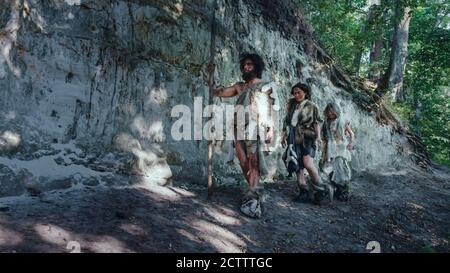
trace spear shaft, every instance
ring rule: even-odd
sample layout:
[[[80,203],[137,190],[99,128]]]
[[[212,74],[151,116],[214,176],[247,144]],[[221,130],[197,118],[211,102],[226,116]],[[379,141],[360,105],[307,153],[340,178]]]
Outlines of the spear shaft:
[[[209,95],[208,104],[210,108],[213,104],[214,80],[214,72],[215,68],[214,63],[216,40],[215,41],[216,35],[215,13],[217,2],[218,1],[214,0],[212,13],[211,20],[211,33],[210,50],[210,54],[209,63],[212,68],[209,72],[209,77],[208,81],[209,89]],[[212,112],[208,124],[209,125],[208,132],[210,136],[208,140],[208,199],[212,197],[213,193],[212,165],[212,159],[213,151],[212,147],[211,130],[211,126]]]

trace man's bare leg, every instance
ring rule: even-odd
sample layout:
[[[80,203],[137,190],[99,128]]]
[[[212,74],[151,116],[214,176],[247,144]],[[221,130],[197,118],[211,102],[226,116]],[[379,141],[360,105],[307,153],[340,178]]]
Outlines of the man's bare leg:
[[[246,153],[245,152],[244,147],[242,147],[242,143],[240,141],[236,141],[235,145],[236,151],[236,155],[240,163],[241,168],[245,178],[250,185],[250,179],[249,175],[250,173],[249,164]]]
[[[257,154],[253,153],[249,153],[248,159],[249,163],[249,185],[250,189],[254,188],[254,187],[258,186],[259,180],[259,170]]]
[[[238,144],[240,145],[236,145],[236,154],[239,160],[241,168],[246,179],[249,185],[250,190],[251,189],[258,185],[259,179],[259,170],[258,165],[257,154],[251,153],[246,154],[244,148],[243,148],[241,143]]]

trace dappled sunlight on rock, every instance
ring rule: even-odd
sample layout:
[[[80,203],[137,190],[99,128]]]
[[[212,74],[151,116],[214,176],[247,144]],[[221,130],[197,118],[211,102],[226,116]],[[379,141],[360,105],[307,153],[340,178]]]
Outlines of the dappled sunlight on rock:
[[[7,131],[0,132],[0,152],[7,152],[11,151],[15,149],[19,146],[21,142],[21,138],[19,134],[6,130]]]
[[[165,159],[157,157],[152,151],[144,151],[134,150],[134,154],[138,157],[137,165],[137,169],[142,171],[145,177],[144,180],[147,181],[155,181],[164,184],[172,175],[170,168],[165,160]]]
[[[131,130],[139,135],[140,139],[145,140],[156,142],[162,142],[164,141],[166,137],[164,133],[164,127],[162,121],[157,120],[152,122],[151,123],[142,116],[137,116],[133,121],[131,125],[130,126]]]
[[[168,98],[167,90],[163,88],[156,88],[158,89],[153,88],[149,91],[151,92],[148,91],[148,87],[146,87],[146,93],[149,93],[149,94],[146,99],[145,103],[149,105],[157,106],[161,106],[163,104],[167,102]]]
[[[10,121],[16,119],[17,115],[16,111],[10,111],[3,113],[3,116],[5,120],[5,121],[9,122]]]
[[[113,137],[113,144],[116,149],[128,152],[132,151],[132,149],[136,149],[138,150],[142,149],[140,142],[131,135],[123,132],[122,132]]]
[[[42,17],[40,12],[37,8],[30,6],[29,5],[28,9],[31,19],[41,32],[45,33],[45,32],[47,25],[46,20]],[[24,5],[26,5],[29,3],[25,2]]]
[[[164,9],[166,11],[172,16],[172,18],[176,20],[177,19],[182,15],[184,7],[183,3],[179,3],[181,2],[174,4],[175,9],[169,6],[165,6]]]
[[[17,77],[21,77],[21,72],[19,68],[14,65],[11,59],[10,53],[12,49],[13,45],[15,45],[17,38],[17,33],[20,28],[20,1],[16,0],[12,0],[10,6],[11,4],[11,9],[10,18],[8,22],[4,28],[0,30],[0,79],[6,78],[6,70],[4,66],[5,61],[11,72]]]
[[[143,176],[140,182],[156,182],[164,185],[166,181],[172,177],[172,173],[169,166],[166,161],[163,151],[160,146],[153,144],[146,148],[144,148],[140,141],[129,134],[121,133],[114,137],[113,143],[116,148],[123,151],[132,153],[136,158],[135,160],[134,167],[136,174]]]

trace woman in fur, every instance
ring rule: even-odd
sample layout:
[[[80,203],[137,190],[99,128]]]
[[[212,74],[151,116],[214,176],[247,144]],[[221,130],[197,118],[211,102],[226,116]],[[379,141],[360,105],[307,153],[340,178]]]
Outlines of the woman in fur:
[[[321,163],[322,169],[327,175],[336,189],[335,195],[338,200],[347,201],[349,197],[349,184],[351,177],[351,170],[349,164],[351,157],[350,151],[352,148],[352,142],[355,135],[349,125],[349,122],[345,121],[341,115],[339,107],[334,103],[329,103],[324,110],[325,119],[322,130],[322,136],[325,143]],[[348,138],[348,142],[347,143],[346,134]]]
[[[313,163],[313,159],[315,156],[317,146],[321,146],[320,127],[321,120],[317,106],[310,100],[311,96],[311,88],[307,85],[302,83],[298,83],[291,88],[292,97],[288,102],[287,111],[283,127],[282,145],[287,148],[283,158],[289,173],[290,174],[296,172],[299,189],[299,193],[294,200],[301,202],[308,198],[309,194],[309,188],[312,188],[314,204],[320,204],[326,194],[327,188],[320,182],[320,178],[317,170]],[[305,180],[304,169],[308,171],[312,183],[311,187],[308,186]]]

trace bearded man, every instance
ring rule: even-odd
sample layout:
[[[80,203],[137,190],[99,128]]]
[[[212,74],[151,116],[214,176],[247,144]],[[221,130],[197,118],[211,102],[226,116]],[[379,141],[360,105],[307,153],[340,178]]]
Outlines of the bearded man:
[[[265,66],[264,62],[259,55],[246,53],[240,59],[240,69],[242,73],[243,82],[239,82],[229,87],[219,87],[214,90],[214,95],[220,97],[238,97],[235,104],[234,123],[234,142],[235,152],[238,159],[244,176],[249,186],[248,190],[244,195],[241,207],[241,211],[248,216],[258,218],[261,216],[262,188],[259,184],[261,175],[268,175],[267,165],[265,161],[265,151],[268,151],[269,145],[274,142],[277,120],[277,112],[279,108],[274,82],[262,81],[262,76]]]

